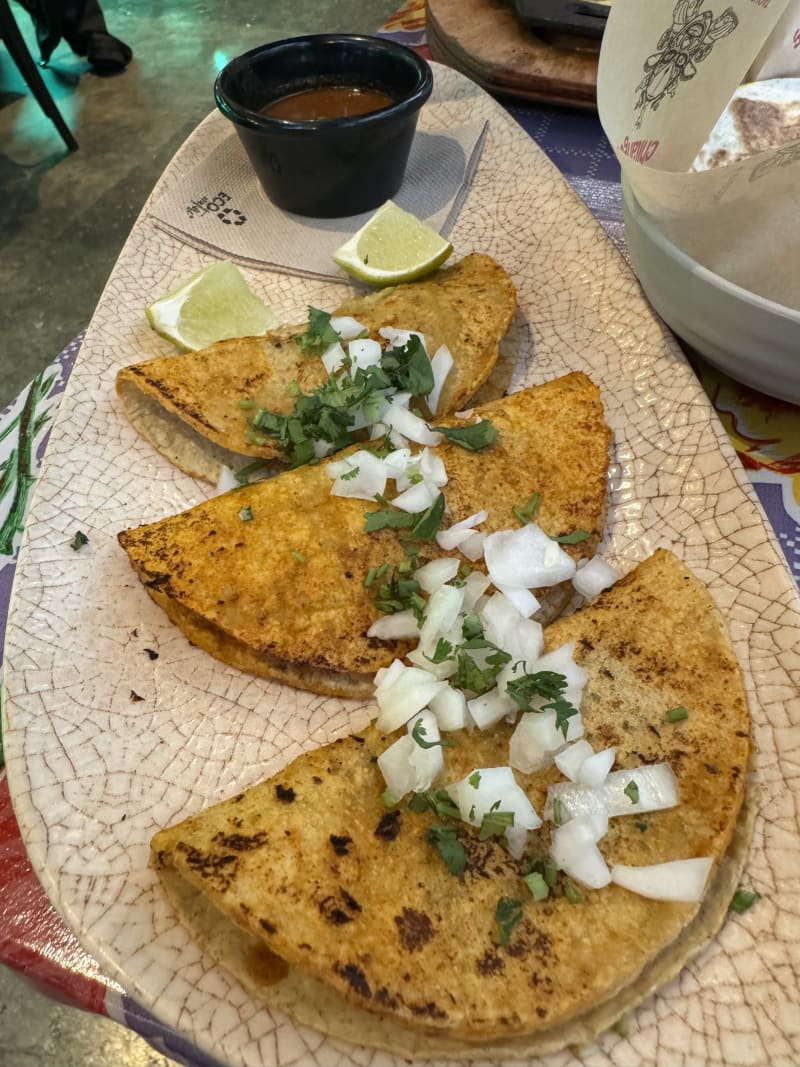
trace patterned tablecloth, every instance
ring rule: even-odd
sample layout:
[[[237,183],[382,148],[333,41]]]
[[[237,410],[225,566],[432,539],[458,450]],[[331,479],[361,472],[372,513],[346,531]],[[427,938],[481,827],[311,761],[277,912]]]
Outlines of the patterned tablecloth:
[[[27,859],[12,810],[7,782],[0,770],[0,961],[28,975],[44,991],[88,1010],[109,1015],[140,1033],[161,1051],[194,1067],[208,1067],[212,1062],[134,1003],[117,984],[105,978],[96,962],[85,953],[48,902]],[[800,409],[743,387],[697,359],[695,368],[739,454],[796,579],[800,584]],[[82,336],[78,336],[0,416],[0,645],[5,626],[17,552],[28,501],[47,443],[50,426],[81,345]],[[535,106],[510,104],[507,109],[553,160],[625,255],[618,165],[595,115],[545,105]],[[425,52],[424,0],[409,0],[386,25],[385,34]]]

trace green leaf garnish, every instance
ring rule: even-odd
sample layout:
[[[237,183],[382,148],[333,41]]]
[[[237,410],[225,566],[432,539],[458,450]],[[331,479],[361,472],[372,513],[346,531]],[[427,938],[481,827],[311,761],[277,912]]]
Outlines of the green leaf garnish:
[[[252,509],[249,505],[245,505],[238,511],[238,516],[241,521],[247,522],[253,520],[253,514]]]
[[[569,533],[561,535],[549,535],[551,539],[560,544],[565,544],[572,545],[577,544],[589,538],[590,534],[585,530],[579,528]]]
[[[556,796],[553,800],[553,821],[556,826],[561,826],[563,823],[563,807],[561,799]]]
[[[382,367],[390,376],[395,387],[402,391],[408,391],[414,396],[425,396],[430,393],[434,386],[434,378],[430,360],[418,336],[412,334],[405,345],[387,349],[383,354],[381,361]]]
[[[358,475],[360,470],[359,466],[356,466],[344,473],[339,476],[342,481],[350,481],[354,479]]]
[[[426,740],[427,731],[422,719],[418,719],[413,728],[411,736],[417,745],[423,749],[429,749],[437,747],[450,748],[455,746],[455,741],[448,738],[442,738],[438,741],[430,741]]]
[[[388,528],[398,529],[409,528],[413,525],[415,517],[412,513],[405,512],[398,510],[382,510],[365,513],[365,532],[374,532]]]
[[[540,671],[532,674],[525,674],[508,682],[506,689],[507,693],[522,711],[533,711],[531,704],[533,697],[537,696],[554,701],[559,698],[567,687],[567,680],[565,675],[550,671]]]
[[[452,428],[441,426],[432,427],[433,430],[442,433],[447,440],[469,451],[477,452],[491,445],[499,436],[499,432],[491,421],[484,419],[478,422],[461,427]]]
[[[540,503],[541,497],[541,493],[536,490],[524,505],[520,506],[516,506],[512,509],[514,514],[523,525],[529,523],[535,515]]]
[[[78,530],[73,537],[69,544],[72,550],[77,552],[85,545],[89,542],[88,536],[82,531]]]
[[[304,554],[296,550],[292,550],[292,554],[296,561],[301,564],[306,564],[306,558]]]
[[[523,911],[522,901],[506,897],[501,897],[496,905],[495,918],[498,928],[498,943],[502,946],[508,946],[514,929],[522,919]]]
[[[466,852],[460,839],[462,831],[459,826],[433,824],[426,833],[426,840],[436,848],[449,872],[454,875],[462,875],[466,868]]]
[[[688,719],[689,715],[688,709],[685,706],[681,705],[670,708],[666,713],[666,720],[671,723],[674,723]]]
[[[439,638],[436,647],[432,656],[427,658],[434,664],[439,664],[451,658],[453,654],[453,644],[444,638]]]
[[[568,902],[573,905],[582,902],[582,895],[574,883],[568,880],[564,885],[564,894]]]
[[[308,309],[309,319],[308,326],[305,332],[296,336],[295,341],[304,353],[318,354],[329,345],[339,342],[340,338],[337,332],[330,324],[331,314],[309,305]]]
[[[739,887],[734,894],[730,904],[730,908],[737,913],[741,914],[745,912],[760,898],[760,894],[756,891],[747,890],[741,887]]]
[[[633,779],[626,786],[623,791],[629,798],[632,804],[637,804],[639,801],[639,788],[637,784]]]
[[[549,897],[550,886],[541,873],[534,871],[525,876],[524,880],[530,891],[535,901],[540,901]]]
[[[475,789],[478,789],[481,778],[480,772],[476,770],[469,776],[468,781],[470,786]]]
[[[483,636],[483,627],[478,613],[471,613],[465,616],[462,625],[462,635],[468,640]]]
[[[514,825],[514,813],[510,811],[490,810],[482,818],[479,834],[479,840],[484,841],[492,837],[505,838],[505,832],[507,828]]]
[[[261,470],[265,470],[267,466],[266,462],[262,460],[256,460],[244,466],[234,473],[235,480],[241,485],[248,484],[251,476]],[[264,440],[262,443],[266,443]]]
[[[433,792],[415,793],[409,803],[411,810],[420,813],[428,809],[432,810],[439,818],[444,818],[460,820],[460,811],[450,795],[444,788]]]
[[[410,537],[415,540],[431,540],[439,530],[445,509],[445,496],[440,492],[434,502],[423,512],[412,516],[415,520],[411,527]]]
[[[647,820],[642,820],[640,821],[636,821],[634,824],[640,832],[646,832],[648,829],[648,825],[649,825]]]
[[[542,711],[555,710],[555,725],[556,729],[561,731],[566,741],[569,728],[569,719],[579,713],[578,709],[570,702],[562,697],[559,697],[553,702],[543,705]]]

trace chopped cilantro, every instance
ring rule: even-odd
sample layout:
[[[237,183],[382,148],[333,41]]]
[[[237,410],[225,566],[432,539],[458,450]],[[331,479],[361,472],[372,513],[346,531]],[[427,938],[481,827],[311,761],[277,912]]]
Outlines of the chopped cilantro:
[[[249,410],[256,406],[255,405],[254,401],[245,399],[239,400],[239,408],[243,410]]]
[[[505,832],[507,828],[514,825],[514,813],[511,811],[490,810],[482,818],[479,834],[479,840],[484,841],[492,837],[505,838]]]
[[[499,669],[490,667],[481,668],[473,658],[463,651],[459,650],[456,659],[457,669],[455,674],[450,680],[450,685],[455,688],[472,692],[479,696],[493,688]]]
[[[414,396],[425,396],[431,392],[434,386],[434,379],[430,360],[418,335],[411,335],[405,345],[390,348],[384,352],[381,361],[382,368],[390,375],[396,388],[409,392]]]
[[[639,788],[637,784],[634,780],[630,780],[623,791],[629,798],[632,804],[637,804],[639,801]]]
[[[82,531],[78,530],[73,537],[69,544],[73,551],[78,551],[89,542],[88,536]]]
[[[569,719],[579,713],[577,708],[573,704],[562,697],[559,697],[553,702],[543,705],[542,711],[546,711],[551,710],[555,711],[555,725],[556,729],[561,731],[566,741],[569,728]]]
[[[564,887],[564,894],[567,900],[571,904],[578,904],[583,900],[582,895],[574,883],[570,881],[566,881]]]
[[[551,671],[540,671],[532,674],[525,674],[508,682],[506,692],[522,711],[532,711],[531,702],[535,695],[550,700],[556,700],[562,696],[563,692],[567,687],[567,680],[565,675]]]
[[[432,657],[427,657],[433,664],[439,664],[451,658],[453,654],[453,647],[452,643],[440,637],[437,642],[436,647]]]
[[[640,821],[636,821],[634,824],[640,832],[647,832],[649,824],[647,820],[642,820]]]
[[[499,436],[499,432],[491,421],[484,419],[479,422],[460,427],[451,428],[442,426],[432,427],[436,431],[442,433],[447,440],[469,451],[477,452],[491,445]]]
[[[423,793],[415,793],[409,803],[411,810],[420,813],[428,809],[432,810],[439,818],[448,818],[457,820],[461,818],[459,809],[445,788],[431,792]]]
[[[320,354],[324,348],[331,344],[337,343],[340,339],[339,335],[330,324],[331,314],[316,308],[308,306],[309,319],[308,326],[305,332],[296,336],[295,341],[304,353]]]
[[[560,544],[565,544],[572,545],[577,544],[589,538],[590,534],[585,530],[578,528],[569,533],[561,535],[550,535],[552,540]]]
[[[480,772],[476,770],[469,776],[468,780],[469,784],[472,788],[477,789],[479,785],[481,778]]]
[[[522,919],[523,907],[522,901],[506,897],[501,897],[496,905],[495,918],[498,928],[498,943],[502,946],[508,946],[515,928]]]
[[[739,887],[736,891],[730,903],[730,908],[740,915],[745,912],[760,898],[760,894],[756,891],[749,890]]]
[[[524,880],[530,891],[535,901],[540,901],[549,897],[550,886],[541,873],[534,871],[525,876]]]
[[[513,507],[513,513],[523,525],[531,522],[537,511],[541,500],[541,493],[536,490],[524,505]]]
[[[339,476],[342,481],[350,481],[354,479],[358,475],[360,470],[359,466],[356,466],[344,473]]]
[[[472,613],[465,616],[462,625],[462,633],[465,639],[470,640],[474,638],[483,636],[483,627],[478,613]]]
[[[414,520],[414,514],[397,510],[384,509],[365,513],[365,532],[375,532],[382,529],[390,528],[399,529],[412,527]]]
[[[689,715],[688,709],[685,706],[681,705],[668,709],[666,716],[666,720],[671,723],[674,723],[688,719]]]
[[[264,470],[267,466],[265,461],[258,459],[244,466],[234,473],[235,480],[241,485],[248,484],[251,476],[261,470]]]
[[[435,824],[430,826],[426,834],[426,840],[435,847],[450,873],[454,875],[462,875],[466,868],[466,854],[463,844],[460,839],[462,831],[458,826]]]
[[[249,505],[245,505],[238,511],[238,516],[241,521],[247,522],[253,520],[253,514],[252,509]]]
[[[431,540],[439,530],[445,509],[445,496],[440,492],[431,506],[423,512],[413,516],[415,520],[411,528],[411,538],[418,541],[425,540]]]
[[[292,554],[296,561],[301,564],[306,564],[306,558],[303,553],[300,552],[293,549]]]
[[[442,738],[438,741],[430,741],[426,740],[427,731],[421,717],[415,724],[412,730],[412,738],[419,747],[427,750],[435,747],[450,748],[455,746],[455,741],[448,738]]]
[[[556,826],[560,826],[564,823],[563,814],[563,807],[561,799],[558,797],[553,798],[553,821]]]

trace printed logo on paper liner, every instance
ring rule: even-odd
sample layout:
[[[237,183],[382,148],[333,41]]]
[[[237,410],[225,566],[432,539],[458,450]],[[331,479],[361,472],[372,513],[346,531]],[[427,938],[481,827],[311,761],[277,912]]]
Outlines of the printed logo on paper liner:
[[[738,18],[730,6],[716,17],[711,10],[700,10],[704,0],[678,0],[674,8],[672,25],[659,38],[655,52],[648,56],[643,66],[644,76],[635,91],[637,95],[634,108],[637,113],[635,127],[639,128],[648,109],[655,111],[667,96],[674,97],[678,84],[692,79],[697,74],[697,67],[711,52],[716,41],[731,34],[738,25]]]

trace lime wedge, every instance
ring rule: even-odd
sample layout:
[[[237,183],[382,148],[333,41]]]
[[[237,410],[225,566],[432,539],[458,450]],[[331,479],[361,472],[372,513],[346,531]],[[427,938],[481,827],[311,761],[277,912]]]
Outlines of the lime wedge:
[[[427,224],[389,200],[372,216],[362,228],[333,254],[334,261],[346,271],[359,279],[380,286],[389,285],[416,280],[440,266],[452,252],[452,245]]]
[[[278,321],[270,309],[252,293],[238,268],[228,260],[211,264],[182,282],[172,291],[152,304],[146,311],[151,326],[160,334],[186,351],[197,350],[224,339],[259,335],[278,325]]]

